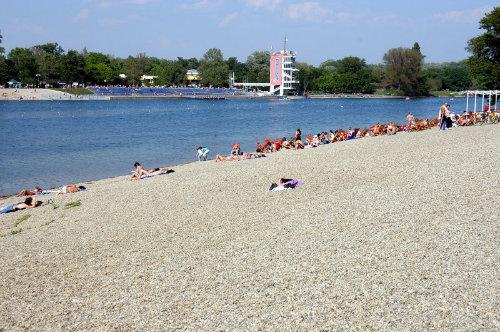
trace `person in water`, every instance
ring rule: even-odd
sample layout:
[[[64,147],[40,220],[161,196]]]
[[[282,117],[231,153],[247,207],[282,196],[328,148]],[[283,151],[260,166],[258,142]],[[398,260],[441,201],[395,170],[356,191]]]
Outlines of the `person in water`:
[[[34,208],[42,205],[44,203],[41,201],[34,201],[32,197],[27,197],[24,202],[22,202],[15,204],[10,204],[2,208],[0,208],[0,214],[4,213],[8,213],[26,209],[30,208]]]
[[[135,162],[134,165],[135,170],[133,174],[131,175],[130,180],[138,180],[145,177],[150,177],[162,174],[166,174],[171,172],[174,171],[167,168],[158,168],[147,170],[145,170],[143,165],[139,162]]]

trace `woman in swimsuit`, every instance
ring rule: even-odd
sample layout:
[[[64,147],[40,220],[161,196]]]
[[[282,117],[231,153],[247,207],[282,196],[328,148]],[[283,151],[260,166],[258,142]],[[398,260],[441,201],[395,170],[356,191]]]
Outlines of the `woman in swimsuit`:
[[[40,206],[44,202],[40,201],[34,201],[32,197],[27,197],[24,202],[22,202],[15,204],[10,204],[2,208],[0,208],[0,213],[6,213],[13,212],[30,208],[34,208]]]
[[[131,177],[130,176],[130,180],[138,180],[144,177],[150,177],[158,175],[163,174],[169,173],[171,170],[167,168],[158,168],[147,170],[145,170],[143,165],[141,163],[137,162],[134,164],[135,170]]]

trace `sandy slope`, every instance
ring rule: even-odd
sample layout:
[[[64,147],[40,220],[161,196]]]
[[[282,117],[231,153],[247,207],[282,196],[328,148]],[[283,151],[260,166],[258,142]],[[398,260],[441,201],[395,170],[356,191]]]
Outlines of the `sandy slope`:
[[[500,125],[486,125],[440,132],[435,129],[424,132],[355,140],[303,151],[284,151],[259,160],[226,163],[204,162],[177,167],[175,173],[133,183],[120,178],[96,181],[87,192],[53,197],[60,208],[47,207],[0,216],[0,282],[0,329],[13,330],[228,330],[448,330],[500,330],[500,210],[499,205]],[[281,176],[304,179],[306,184],[297,190],[282,192],[266,192],[269,185]],[[81,207],[64,209],[63,204],[81,199]],[[15,220],[25,213],[32,214],[29,219],[14,227]],[[22,233],[11,235],[12,229],[22,229]]]
[[[75,99],[76,97],[66,93],[60,91],[48,89],[0,89],[0,100],[62,100],[66,100]]]

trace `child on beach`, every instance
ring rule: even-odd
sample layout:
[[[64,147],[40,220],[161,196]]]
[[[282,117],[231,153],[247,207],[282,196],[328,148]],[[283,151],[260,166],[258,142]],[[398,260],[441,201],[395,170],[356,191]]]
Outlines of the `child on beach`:
[[[208,156],[209,150],[207,147],[203,147],[199,146],[197,149],[197,155],[198,161],[206,161]]]

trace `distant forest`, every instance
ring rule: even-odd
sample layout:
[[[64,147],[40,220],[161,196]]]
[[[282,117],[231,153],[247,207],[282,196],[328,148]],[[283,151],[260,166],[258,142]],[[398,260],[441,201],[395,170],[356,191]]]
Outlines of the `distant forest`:
[[[6,85],[9,80],[14,79],[23,83],[38,86],[46,84],[56,85],[62,83],[70,84],[74,82],[87,85],[121,85],[134,86],[141,85],[140,76],[145,75],[156,75],[155,86],[182,86],[187,84],[186,71],[190,69],[197,69],[200,73],[202,86],[228,86],[230,73],[234,72],[237,82],[269,82],[269,51],[256,51],[249,55],[245,62],[241,62],[235,57],[224,58],[222,51],[216,48],[209,49],[201,59],[193,58],[186,59],[180,57],[174,60],[162,59],[148,56],[143,53],[125,58],[119,58],[98,52],[88,51],[85,47],[82,51],[70,50],[66,51],[57,43],[48,43],[27,48],[16,47],[6,54],[4,49],[0,46],[0,85]],[[298,90],[303,93],[381,93],[414,96],[424,96],[436,91],[458,91],[472,88],[497,89],[500,81],[500,6],[480,20],[480,26],[486,32],[468,41],[467,48],[472,56],[459,62],[433,64],[425,62],[425,55],[421,53],[420,46],[417,42],[410,48],[401,47],[388,50],[382,59],[384,63],[375,65],[367,64],[364,59],[352,56],[336,60],[326,60],[317,67],[306,63],[297,63],[299,84]]]

